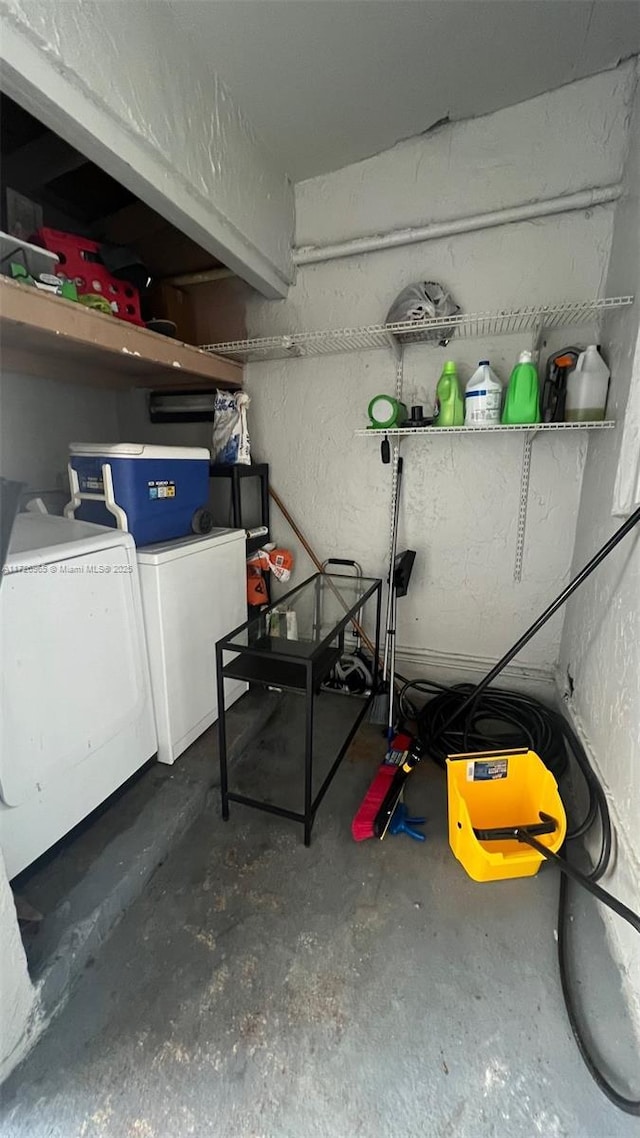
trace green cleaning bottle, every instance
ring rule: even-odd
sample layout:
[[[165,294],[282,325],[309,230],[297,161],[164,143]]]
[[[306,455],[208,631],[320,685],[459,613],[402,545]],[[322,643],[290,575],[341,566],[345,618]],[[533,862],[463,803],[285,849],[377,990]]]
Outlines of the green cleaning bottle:
[[[537,423],[541,422],[539,380],[536,366],[532,361],[532,352],[525,350],[519,354],[518,362],[513,369],[508,384],[501,420],[503,425]]]
[[[451,427],[464,425],[464,402],[460,388],[455,361],[446,361],[444,365],[436,390],[436,413],[433,424],[437,427]]]

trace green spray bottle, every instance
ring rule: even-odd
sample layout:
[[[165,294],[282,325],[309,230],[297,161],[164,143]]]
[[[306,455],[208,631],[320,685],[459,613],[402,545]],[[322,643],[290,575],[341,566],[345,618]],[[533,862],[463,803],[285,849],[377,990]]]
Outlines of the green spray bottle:
[[[501,419],[502,425],[537,423],[541,422],[540,409],[540,393],[537,369],[532,360],[532,352],[525,350],[519,354],[518,362],[513,368],[508,385]]]
[[[433,425],[437,427],[451,427],[464,425],[464,402],[460,388],[455,361],[446,361],[444,365],[436,390],[436,414]]]

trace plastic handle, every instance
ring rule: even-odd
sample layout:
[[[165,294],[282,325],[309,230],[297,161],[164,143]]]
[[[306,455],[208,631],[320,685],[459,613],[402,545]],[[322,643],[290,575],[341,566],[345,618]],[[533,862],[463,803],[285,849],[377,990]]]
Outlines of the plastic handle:
[[[390,463],[391,459],[390,445],[388,437],[385,437],[381,443],[381,457],[382,463],[386,465]]]
[[[402,766],[397,768],[374,821],[374,833],[380,840],[384,838],[397,805],[405,782],[410,773],[423,757],[423,749],[418,740],[413,740],[409,751]]]
[[[540,813],[541,822],[532,824],[486,829],[474,829],[474,836],[481,841],[487,841],[514,840],[523,841],[523,832],[532,836],[538,836],[555,832],[558,827],[555,819],[548,815]]]

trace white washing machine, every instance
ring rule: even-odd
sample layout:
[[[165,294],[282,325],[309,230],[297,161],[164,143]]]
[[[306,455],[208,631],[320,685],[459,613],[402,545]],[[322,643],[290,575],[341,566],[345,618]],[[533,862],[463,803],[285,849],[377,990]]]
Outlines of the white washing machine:
[[[138,560],[157,729],[159,762],[171,763],[218,718],[215,643],[247,620],[246,577],[246,536],[244,530],[217,529],[205,536],[192,536],[138,548]],[[246,682],[225,680],[225,707],[231,706],[247,689]]]
[[[0,672],[1,696],[0,755],[0,841],[10,879],[20,872],[99,805],[157,751],[135,546],[130,534],[88,523],[40,514],[21,514],[16,518],[0,590]]]

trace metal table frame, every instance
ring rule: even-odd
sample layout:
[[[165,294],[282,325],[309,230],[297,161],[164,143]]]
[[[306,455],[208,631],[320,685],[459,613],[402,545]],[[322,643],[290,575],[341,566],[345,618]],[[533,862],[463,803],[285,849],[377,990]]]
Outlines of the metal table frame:
[[[255,622],[256,616],[245,622],[216,644],[216,657],[218,708],[218,727],[222,817],[226,822],[229,818],[229,802],[233,801],[300,822],[304,825],[304,845],[309,846],[316,812],[343,758],[375,695],[376,685],[374,681],[370,695],[361,701],[362,705],[346,738],[314,798],[313,796],[313,749],[314,703],[322,682],[343,650],[345,629],[372,597],[376,595],[376,617],[374,678],[378,670],[381,610],[381,579],[364,578],[372,583],[350,608],[345,600],[345,614],[317,644],[308,657],[299,657],[271,651],[267,654],[251,644],[239,645],[233,640]],[[224,690],[224,678],[239,679],[266,687],[274,687],[305,695],[304,809],[302,813],[229,791]],[[261,613],[264,618],[272,609],[281,607],[315,579],[316,612],[319,613],[319,583],[321,579],[344,580],[352,587],[356,579],[345,575],[316,573]],[[278,674],[277,668],[269,675],[270,664],[288,666]],[[235,658],[225,666],[224,652],[232,652]],[[294,677],[296,669],[300,673],[302,683]],[[337,636],[339,647],[330,647]]]

